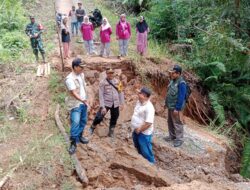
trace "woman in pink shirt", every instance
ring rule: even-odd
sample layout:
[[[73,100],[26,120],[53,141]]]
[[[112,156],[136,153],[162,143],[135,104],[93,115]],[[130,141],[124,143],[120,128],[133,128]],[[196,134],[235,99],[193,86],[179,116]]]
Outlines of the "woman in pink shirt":
[[[111,26],[108,21],[107,18],[103,18],[103,24],[101,26],[100,31],[101,47],[100,56],[103,57],[104,55],[104,51],[106,51],[107,58],[108,56],[109,58],[110,50],[110,35],[112,34],[112,30]]]
[[[128,46],[129,41],[131,34],[131,28],[130,23],[126,21],[126,15],[124,14],[123,13],[120,17],[120,21],[117,23],[116,28],[116,39],[119,40],[119,47],[120,55],[117,57],[123,56],[127,56]]]
[[[88,16],[84,16],[84,20],[81,26],[81,31],[84,42],[85,47],[87,52],[87,55],[95,53],[94,52],[93,35],[94,28],[92,23],[89,21],[89,17]]]

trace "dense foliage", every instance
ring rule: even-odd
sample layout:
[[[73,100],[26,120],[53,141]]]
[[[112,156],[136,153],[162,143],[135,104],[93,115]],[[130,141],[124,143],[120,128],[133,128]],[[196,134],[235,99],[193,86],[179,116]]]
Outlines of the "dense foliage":
[[[182,0],[151,0],[146,2],[148,10],[143,12],[136,13],[145,15],[150,27],[151,31],[150,35],[152,39],[163,43],[167,42],[171,44],[178,43],[187,44],[192,46],[192,51],[184,54],[178,55],[178,60],[195,71],[201,79],[205,88],[210,92],[209,97],[215,113],[215,122],[220,129],[227,130],[227,134],[233,135],[246,142],[244,154],[242,174],[249,177],[249,172],[250,163],[249,159],[250,149],[250,141],[245,140],[250,130],[250,41],[250,16],[249,12],[250,8],[250,0]],[[129,6],[138,6],[138,1],[134,0],[130,2]]]
[[[19,57],[21,53],[21,50],[28,47],[28,40],[24,33],[24,26],[25,22],[24,11],[22,7],[22,1],[20,0],[3,0],[5,1],[1,1],[0,6],[0,62],[6,62]]]

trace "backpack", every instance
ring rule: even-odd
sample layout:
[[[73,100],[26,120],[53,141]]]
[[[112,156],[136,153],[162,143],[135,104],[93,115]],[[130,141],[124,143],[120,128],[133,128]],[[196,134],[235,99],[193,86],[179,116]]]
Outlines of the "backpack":
[[[185,80],[181,81],[180,81],[179,85],[181,82],[184,82],[186,85],[186,93],[185,98],[187,104],[188,102],[188,100],[192,92],[191,88],[189,84],[190,83],[187,83]]]

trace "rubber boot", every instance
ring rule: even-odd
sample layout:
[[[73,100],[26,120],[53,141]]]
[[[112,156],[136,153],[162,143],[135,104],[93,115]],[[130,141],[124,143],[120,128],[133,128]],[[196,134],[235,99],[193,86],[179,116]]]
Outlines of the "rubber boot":
[[[38,64],[39,59],[38,54],[35,54],[36,61]]]
[[[109,130],[108,136],[112,138],[114,137],[114,130],[115,126],[111,126],[110,125]]]
[[[95,126],[92,124],[89,129],[89,134],[92,135],[93,135],[94,131],[96,127],[97,126]]]
[[[45,53],[42,53],[42,54],[43,63],[47,63],[45,61]]]
[[[73,140],[72,139],[71,144],[68,151],[70,155],[73,155],[76,151],[77,146],[75,141]]]

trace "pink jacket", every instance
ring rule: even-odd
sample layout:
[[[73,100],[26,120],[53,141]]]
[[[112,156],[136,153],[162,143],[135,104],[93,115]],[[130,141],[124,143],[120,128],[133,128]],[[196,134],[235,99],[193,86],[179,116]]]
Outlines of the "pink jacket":
[[[104,43],[109,43],[110,41],[110,35],[112,34],[112,30],[109,26],[109,28],[105,30],[100,29],[100,34],[101,42]]]
[[[93,34],[94,28],[92,24],[88,24],[82,23],[81,27],[81,31],[83,39],[84,40],[86,41],[93,40]]]
[[[116,26],[116,36],[120,38],[118,39],[129,39],[131,35],[131,28],[130,23],[126,21],[126,24],[124,30],[120,22],[122,21],[119,21]]]

